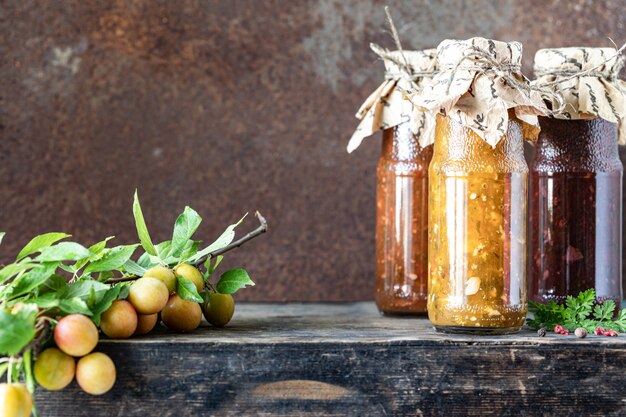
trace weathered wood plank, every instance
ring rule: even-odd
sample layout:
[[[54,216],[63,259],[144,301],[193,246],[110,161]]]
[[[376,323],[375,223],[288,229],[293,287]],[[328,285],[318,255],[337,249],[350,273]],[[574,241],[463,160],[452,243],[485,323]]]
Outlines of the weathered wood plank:
[[[101,397],[91,397],[83,393],[73,384],[69,389],[53,393],[40,391],[37,398],[42,416],[193,416],[204,415],[227,416],[254,415],[268,416],[345,415],[355,416],[498,415],[626,415],[626,338],[589,338],[582,340],[551,335],[540,339],[531,332],[513,336],[487,337],[451,336],[434,333],[426,319],[398,319],[379,316],[369,302],[347,305],[241,305],[231,327],[226,329],[203,328],[191,335],[173,335],[163,332],[130,341],[102,341],[98,349],[111,355],[118,367],[118,380],[114,390]]]

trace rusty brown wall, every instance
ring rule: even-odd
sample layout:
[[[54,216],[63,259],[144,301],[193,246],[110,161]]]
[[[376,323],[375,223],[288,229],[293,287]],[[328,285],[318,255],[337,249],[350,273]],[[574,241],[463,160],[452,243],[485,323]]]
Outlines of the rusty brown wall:
[[[448,37],[464,38],[477,35],[524,42],[527,71],[537,48],[582,45],[608,46],[607,35],[619,42],[626,40],[626,1],[388,1],[356,0],[284,1],[237,0],[223,1],[84,0],[62,1],[7,0],[0,2],[0,229],[9,233],[0,251],[0,258],[6,262],[33,234],[55,230],[69,231],[86,243],[113,234],[123,243],[134,238],[131,204],[133,190],[138,187],[149,226],[158,240],[167,239],[176,215],[186,204],[195,208],[206,218],[200,233],[208,240],[247,211],[260,210],[270,222],[272,232],[228,257],[228,265],[245,265],[259,285],[241,293],[240,298],[260,300],[356,300],[372,298],[375,169],[380,138],[372,138],[353,155],[348,156],[344,148],[355,124],[354,111],[381,80],[381,67],[367,46],[372,41],[391,47],[389,35],[384,32],[383,4],[390,3],[406,47],[427,48]],[[249,218],[242,230],[255,224]]]

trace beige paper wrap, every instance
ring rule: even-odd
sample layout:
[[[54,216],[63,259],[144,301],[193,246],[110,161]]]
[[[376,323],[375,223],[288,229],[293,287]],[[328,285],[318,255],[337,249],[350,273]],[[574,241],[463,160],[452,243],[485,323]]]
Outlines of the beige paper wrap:
[[[347,149],[349,153],[355,150],[365,138],[380,130],[391,128],[407,121],[411,123],[411,129],[421,147],[432,144],[434,139],[435,121],[433,115],[424,113],[404,97],[407,92],[422,88],[434,74],[436,50],[430,49],[419,51],[388,51],[372,44],[372,49],[383,58],[386,71],[385,80],[366,100],[358,111],[356,115],[361,121],[348,143]]]
[[[437,63],[439,72],[426,87],[409,98],[413,103],[427,111],[446,115],[457,119],[460,124],[473,130],[493,147],[503,138],[508,126],[509,119],[508,110],[513,109],[517,118],[531,127],[528,131],[538,131],[537,115],[545,114],[542,100],[538,92],[530,89],[530,84],[521,73],[522,44],[515,42],[502,42],[478,37],[465,40],[445,40],[437,48]]]
[[[626,144],[626,82],[618,79],[619,73],[624,64],[624,59],[615,48],[576,48],[541,49],[535,54],[534,70],[536,78],[531,84],[545,89],[549,89],[562,96],[564,103],[562,110],[552,116],[559,119],[592,119],[597,117],[619,124],[619,144]],[[557,103],[550,101],[553,108],[559,107]]]

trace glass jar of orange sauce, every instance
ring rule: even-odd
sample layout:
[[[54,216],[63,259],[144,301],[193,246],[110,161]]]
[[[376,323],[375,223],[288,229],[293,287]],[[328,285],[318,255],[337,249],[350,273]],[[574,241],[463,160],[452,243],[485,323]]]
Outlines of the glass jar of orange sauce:
[[[349,146],[349,151],[355,148],[354,143],[377,130],[383,130],[382,152],[377,165],[376,230],[376,305],[383,314],[425,314],[427,301],[428,252],[428,167],[432,156],[434,128],[434,117],[418,110],[405,97],[406,92],[421,88],[434,75],[435,50],[390,52],[374,46],[374,50],[382,57],[386,68],[385,81],[366,102],[357,115],[362,121]]]
[[[423,108],[438,113],[433,155],[429,170],[429,281],[428,316],[437,331],[452,333],[504,334],[518,332],[524,323],[527,310],[526,283],[527,176],[528,170],[523,151],[525,124],[536,125],[541,103],[540,96],[527,92],[528,83],[521,73],[521,44],[514,42],[507,43],[481,38],[466,40],[446,40],[438,46],[438,73],[428,88],[412,97],[412,101]]]

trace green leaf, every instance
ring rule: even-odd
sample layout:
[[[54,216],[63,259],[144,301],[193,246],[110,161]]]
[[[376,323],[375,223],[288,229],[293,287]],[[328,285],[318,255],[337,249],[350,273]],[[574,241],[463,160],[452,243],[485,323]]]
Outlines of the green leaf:
[[[25,274],[21,276],[12,283],[12,290],[9,297],[16,297],[28,293],[46,282],[55,272],[58,264],[57,262],[52,262],[50,263],[43,263]]]
[[[63,312],[67,314],[81,314],[91,316],[92,313],[87,304],[84,300],[78,297],[72,298],[59,300],[58,304],[58,308]]]
[[[137,262],[138,265],[146,270],[158,265],[161,265],[160,258],[157,256],[151,255],[146,252],[144,252],[139,258]]]
[[[109,279],[113,278],[114,277],[114,273],[111,271],[103,271],[99,273],[98,274],[97,281],[101,282],[105,282]]]
[[[6,380],[6,379],[5,375],[9,365],[8,361],[3,363],[0,363],[0,379],[2,380]]]
[[[120,292],[118,296],[118,299],[125,299],[128,297],[131,284],[127,282],[123,283],[117,284],[118,287],[120,287]]]
[[[91,287],[89,292],[89,296],[87,298],[86,303],[88,307],[92,312],[93,310],[93,306],[96,304],[97,300],[97,295],[95,289],[92,287]]]
[[[101,259],[91,263],[84,269],[86,273],[107,271],[116,270],[126,263],[131,257],[134,252],[139,245],[135,244],[133,245],[128,245],[118,246],[112,249],[104,255]]]
[[[42,262],[69,261],[76,261],[87,258],[91,256],[91,252],[83,246],[74,242],[62,242],[56,245],[43,248],[40,250],[40,254],[35,260]]]
[[[157,254],[161,259],[166,258],[170,254],[172,246],[172,242],[173,241],[169,240],[160,243],[156,245],[156,250]]]
[[[244,288],[249,285],[250,286],[254,286],[255,284],[250,278],[247,272],[243,269],[233,269],[228,271],[224,272],[216,286],[217,292],[223,294],[234,294],[240,289]]]
[[[146,270],[146,269],[141,266],[137,263],[132,260],[129,259],[129,260],[125,262],[123,266],[123,270],[133,275],[139,276],[143,276],[145,274]]]
[[[211,267],[207,267],[208,275],[210,276],[215,270],[224,258],[222,255],[218,255],[216,258],[216,260]]]
[[[151,255],[157,255],[155,248],[151,240],[143,215],[140,205],[137,192],[136,190],[134,196],[133,210],[133,214],[135,219],[136,227],[141,244],[145,251]]]
[[[176,293],[182,298],[186,300],[202,303],[203,301],[202,297],[200,296],[194,283],[187,279],[181,276],[177,276],[177,284]]]
[[[63,233],[57,232],[48,233],[34,237],[19,253],[16,259],[19,260],[31,254],[38,252],[42,249],[48,247],[53,244],[60,240],[70,237],[71,235]]]
[[[87,300],[89,296],[92,289],[98,293],[102,294],[110,288],[110,286],[106,284],[93,280],[80,280],[68,285],[59,292],[59,297],[67,299],[77,297],[83,300]]]
[[[111,236],[93,245],[88,248],[91,253],[90,257],[83,259],[77,262],[69,268],[70,272],[73,274],[81,269],[90,262],[94,262],[100,259],[109,252],[109,249],[106,249],[106,245],[108,241],[115,237]]]
[[[611,321],[614,314],[615,308],[615,302],[612,300],[607,300],[602,304],[596,305],[593,311],[594,319],[600,321]]]
[[[114,236],[110,236],[105,239],[89,247],[90,252],[95,255],[99,254],[105,249],[108,242],[114,238]]]
[[[0,355],[14,355],[20,352],[26,345],[32,341],[35,335],[35,328],[34,324],[36,315],[36,306],[34,314],[32,309],[28,308],[23,313],[24,307],[18,313],[12,314],[5,311],[0,311]]]
[[[57,293],[51,292],[39,296],[29,301],[33,303],[42,308],[47,309],[51,308],[58,307],[60,300]]]
[[[188,241],[194,234],[201,223],[202,220],[198,213],[191,208],[186,206],[183,212],[178,217],[175,223],[173,232],[171,254],[178,257],[186,246]]]
[[[234,229],[240,224],[246,216],[244,215],[241,220],[236,223],[230,225],[226,229],[218,239],[208,246],[202,250],[198,252],[192,257],[186,261],[189,263],[194,263],[201,258],[213,252],[223,248],[227,246],[234,240],[235,234]]]
[[[92,314],[92,319],[96,325],[100,325],[100,318],[101,314],[108,310],[114,301],[118,299],[120,292],[123,287],[122,285],[116,285],[105,292],[102,298],[91,308]]]
[[[38,265],[29,261],[28,259],[16,263],[10,264],[0,269],[0,283],[2,283],[14,276],[20,273],[30,269]]]
[[[189,258],[193,256],[198,252],[199,246],[201,243],[200,241],[196,241],[189,239],[191,240],[188,240],[182,252],[176,261],[178,261],[177,264],[182,263],[181,261]]]
[[[626,331],[626,307],[625,309],[621,309],[618,313],[617,320],[616,318],[615,322],[619,329],[618,331],[622,332]]]

